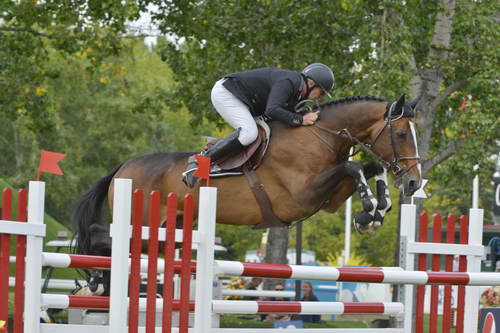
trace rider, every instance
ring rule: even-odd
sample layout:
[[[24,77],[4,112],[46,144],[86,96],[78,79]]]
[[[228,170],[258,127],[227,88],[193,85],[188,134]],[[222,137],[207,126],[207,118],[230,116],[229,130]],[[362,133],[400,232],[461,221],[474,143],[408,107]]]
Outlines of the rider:
[[[257,138],[258,132],[256,123],[253,117],[264,115],[269,118],[279,120],[293,127],[313,125],[319,116],[318,112],[313,112],[303,115],[293,112],[298,102],[305,100],[318,101],[334,87],[334,76],[332,70],[326,65],[319,63],[313,63],[305,68],[301,73],[293,71],[274,68],[263,68],[225,75],[221,80],[217,81],[212,89],[211,96],[212,104],[225,121],[236,130],[220,140],[206,152],[200,154],[209,157],[212,163],[220,159],[240,152]],[[198,179],[193,174],[198,166],[195,156],[191,156],[188,161],[186,170],[183,174],[183,182],[190,187],[194,187]]]

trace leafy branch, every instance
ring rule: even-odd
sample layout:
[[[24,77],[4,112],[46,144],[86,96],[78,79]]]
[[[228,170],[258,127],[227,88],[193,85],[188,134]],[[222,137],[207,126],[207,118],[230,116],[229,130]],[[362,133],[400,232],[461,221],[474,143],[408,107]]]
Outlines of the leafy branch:
[[[452,156],[465,144],[466,140],[465,138],[460,138],[450,143],[447,147],[446,147],[436,154],[430,158],[425,160],[422,167],[422,173],[425,175],[429,171],[435,166],[441,163]]]
[[[454,83],[446,88],[442,93],[438,95],[432,103],[430,107],[431,109],[435,109],[436,108],[444,101],[454,92],[461,89],[466,86],[469,82],[469,80],[465,79],[466,80],[461,80]]]
[[[38,36],[49,38],[54,38],[57,36],[49,34],[37,31],[33,29],[23,28],[14,28],[4,27],[0,27],[0,31],[15,32],[23,32],[32,34]]]

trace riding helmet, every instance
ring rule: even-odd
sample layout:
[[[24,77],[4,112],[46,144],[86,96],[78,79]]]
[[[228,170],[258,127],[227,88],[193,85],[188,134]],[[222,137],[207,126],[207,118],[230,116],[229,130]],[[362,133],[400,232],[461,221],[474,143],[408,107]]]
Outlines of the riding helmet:
[[[302,72],[305,76],[311,79],[322,88],[323,91],[328,95],[330,91],[334,85],[334,75],[331,69],[327,66],[323,64],[319,63],[314,63],[307,66]]]

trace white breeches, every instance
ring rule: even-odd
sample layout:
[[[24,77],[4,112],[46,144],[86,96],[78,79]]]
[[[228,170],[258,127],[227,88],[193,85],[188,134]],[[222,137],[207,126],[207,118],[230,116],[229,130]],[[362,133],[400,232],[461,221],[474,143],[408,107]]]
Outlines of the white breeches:
[[[211,97],[212,103],[216,110],[227,123],[235,129],[241,128],[238,140],[244,146],[250,145],[257,138],[258,132],[257,125],[250,112],[249,108],[222,85],[225,79],[217,81],[211,91]]]

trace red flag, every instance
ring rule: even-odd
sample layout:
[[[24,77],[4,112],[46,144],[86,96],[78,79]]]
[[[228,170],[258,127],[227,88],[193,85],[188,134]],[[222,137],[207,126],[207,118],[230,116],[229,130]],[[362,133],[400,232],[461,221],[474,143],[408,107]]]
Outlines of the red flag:
[[[196,158],[198,163],[198,167],[193,176],[204,179],[209,179],[210,168],[211,162],[211,158],[206,156],[196,155],[195,158]]]
[[[38,179],[41,172],[56,174],[57,175],[63,175],[63,173],[59,167],[58,162],[64,158],[65,158],[66,154],[59,153],[42,150],[41,151],[40,163],[37,178]]]

